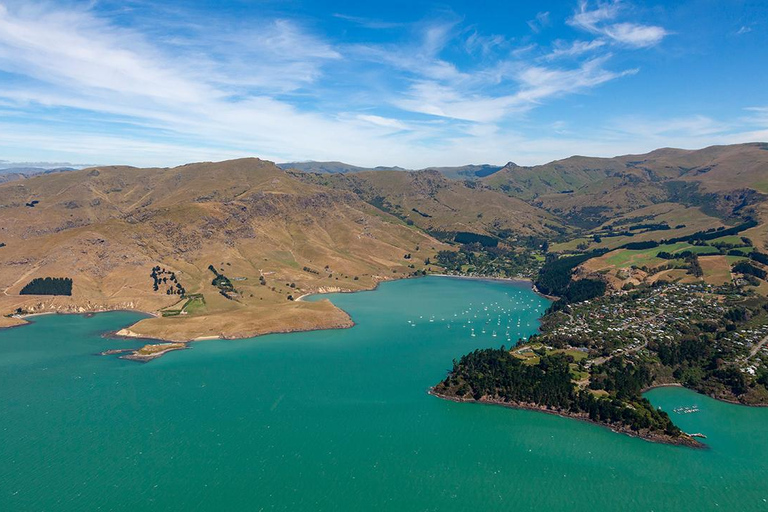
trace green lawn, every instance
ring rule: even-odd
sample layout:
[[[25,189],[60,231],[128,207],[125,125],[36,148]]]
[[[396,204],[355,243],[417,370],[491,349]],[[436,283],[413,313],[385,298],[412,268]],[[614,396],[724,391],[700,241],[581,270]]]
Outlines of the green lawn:
[[[203,296],[191,296],[183,308],[186,313],[192,315],[200,312],[205,309],[205,300]]]
[[[741,239],[741,235],[730,235],[711,240],[708,243],[713,244],[719,243],[728,244],[739,246],[745,245]]]
[[[640,250],[633,250],[621,249],[611,252],[604,256],[604,259],[607,264],[619,268],[627,267],[633,265],[640,267],[645,266],[651,267],[659,265],[667,261],[655,256],[660,252],[668,252],[672,254],[677,254],[686,251],[690,251],[699,254],[713,251],[714,248],[710,246],[696,246],[686,242],[679,242],[674,244],[662,245],[653,248]]]

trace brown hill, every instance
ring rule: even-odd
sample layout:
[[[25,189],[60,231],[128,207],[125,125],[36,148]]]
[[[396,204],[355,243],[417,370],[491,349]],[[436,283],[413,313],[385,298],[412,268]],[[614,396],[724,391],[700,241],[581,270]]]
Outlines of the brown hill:
[[[518,198],[508,196],[486,187],[475,181],[458,181],[449,179],[437,170],[419,171],[380,171],[353,173],[341,175],[327,175],[296,173],[297,177],[306,182],[356,193],[361,199],[414,225],[429,232],[470,232],[504,237],[511,242],[521,237],[534,236],[551,236],[564,229],[561,222],[553,215]]]
[[[129,334],[183,341],[202,336],[240,337],[269,332],[351,325],[348,316],[325,301],[311,303],[288,300],[309,292],[332,289],[353,290],[373,287],[379,280],[408,276],[441,246],[438,241],[365,203],[351,193],[303,183],[268,162],[253,158],[226,162],[193,164],[167,169],[140,169],[128,167],[102,167],[32,178],[0,185],[0,244],[0,308],[1,312],[86,311],[131,308],[159,315],[130,327]],[[20,290],[35,277],[72,277],[72,297],[19,295]],[[188,303],[181,314],[175,314],[185,303],[178,294],[168,295],[168,290],[178,291],[177,282],[188,295],[203,294]],[[213,285],[214,271],[227,279],[235,291]],[[157,266],[164,270],[157,292],[153,288],[152,269]],[[4,318],[6,325],[19,320]],[[414,254],[408,261],[403,258],[406,253]]]
[[[269,162],[247,159],[164,168],[101,167],[39,176],[0,185],[0,312],[83,311],[130,308],[157,315],[132,326],[126,334],[182,340],[203,336],[247,336],[267,332],[351,325],[348,317],[326,301],[311,303],[288,300],[313,291],[367,289],[384,279],[405,277],[425,267],[425,261],[445,246],[427,233],[469,232],[493,236],[512,244],[547,238],[554,252],[618,247],[625,243],[684,236],[693,232],[732,225],[750,216],[761,224],[743,233],[762,251],[768,242],[765,225],[768,214],[768,144],[711,147],[697,151],[662,149],[643,155],[602,158],[575,157],[535,167],[509,166],[481,180],[450,180],[438,171],[375,171],[328,175],[282,170]],[[18,295],[34,277],[73,277],[72,297]],[[669,229],[661,231],[646,227],[627,234],[627,225],[665,223]],[[0,326],[21,322],[17,318],[0,317]],[[621,266],[624,259],[608,255],[604,258]]]
[[[593,158],[577,156],[535,167],[521,167],[513,164],[482,180],[485,186],[525,200],[556,215],[567,223],[584,228],[595,227],[611,219],[658,203],[674,203],[689,207],[701,208],[709,216],[727,218],[750,206],[762,201],[761,194],[768,193],[768,144],[753,143],[728,146],[714,146],[700,150],[660,149],[644,155],[628,155],[611,158]]]

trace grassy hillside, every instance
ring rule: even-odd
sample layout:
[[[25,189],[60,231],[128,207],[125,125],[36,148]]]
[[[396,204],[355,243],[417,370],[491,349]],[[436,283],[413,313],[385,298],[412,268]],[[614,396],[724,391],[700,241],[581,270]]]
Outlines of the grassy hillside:
[[[352,192],[367,202],[400,218],[405,222],[430,232],[468,232],[484,234],[507,240],[511,242],[530,236],[553,237],[567,230],[555,216],[518,198],[511,197],[490,189],[475,181],[457,181],[449,180],[439,172],[434,170],[413,172],[381,171],[329,176],[310,174],[296,174],[305,182]]]
[[[511,165],[483,180],[485,185],[514,197],[522,198],[560,217],[570,224],[584,228],[593,228],[615,217],[628,214],[642,208],[665,202],[700,208],[707,215],[724,219],[743,214],[756,204],[764,201],[762,195],[768,192],[768,153],[766,144],[756,143],[728,146],[716,146],[695,151],[672,149],[660,149],[644,155],[629,155],[612,158],[573,157],[539,166],[523,167]]]
[[[308,292],[331,289],[350,290],[369,288],[382,280],[411,275],[443,246],[436,240],[366,203],[353,194],[298,181],[270,163],[253,158],[226,162],[193,164],[169,169],[139,169],[127,167],[102,167],[32,178],[0,186],[0,211],[4,220],[0,230],[0,303],[1,312],[80,311],[125,308],[138,309],[159,315],[129,328],[129,334],[178,340],[204,336],[246,336],[266,332],[350,325],[347,315],[328,304],[291,301]],[[18,295],[21,288],[36,277],[72,277],[72,297]],[[161,316],[163,310],[178,311],[184,301],[174,283],[182,285],[185,295],[202,294],[204,301],[177,315]],[[210,267],[228,279],[234,290],[221,290]],[[151,271],[161,266],[165,280],[155,291]],[[175,281],[166,281],[173,272]],[[16,320],[5,318],[5,325]]]
[[[126,308],[149,312],[156,316],[132,327],[124,334],[184,341],[199,336],[246,336],[267,332],[351,325],[349,317],[326,302],[306,303],[293,300],[313,291],[369,289],[381,280],[407,277],[441,262],[456,271],[523,273],[528,276],[543,259],[541,244],[552,254],[595,254],[576,269],[576,276],[602,280],[613,290],[659,281],[737,283],[765,294],[768,284],[760,275],[767,263],[751,255],[768,253],[768,188],[768,152],[765,144],[747,144],[692,151],[668,149],[607,159],[575,157],[528,169],[511,164],[485,178],[448,180],[444,169],[410,172],[385,170],[324,174],[281,169],[270,162],[252,159],[148,169],[115,166],[41,175],[0,185],[0,310],[5,316],[16,312],[81,311]],[[33,279],[72,278],[72,296],[18,294]],[[18,318],[2,316],[0,326],[18,324]],[[461,254],[437,253],[461,245]],[[734,265],[748,259],[753,267]]]

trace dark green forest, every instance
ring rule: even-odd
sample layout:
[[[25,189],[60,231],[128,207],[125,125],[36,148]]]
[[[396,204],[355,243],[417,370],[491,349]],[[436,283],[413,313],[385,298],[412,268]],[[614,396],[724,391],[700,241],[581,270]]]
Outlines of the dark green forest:
[[[568,414],[583,415],[596,422],[622,426],[634,431],[645,430],[675,438],[683,436],[679,428],[674,425],[666,413],[654,408],[641,394],[641,390],[652,382],[652,378],[647,369],[626,364],[621,358],[615,358],[597,368],[595,373],[601,389],[608,391],[607,396],[597,396],[588,390],[577,390],[572,383],[569,365],[573,362],[571,357],[563,354],[541,355],[539,364],[526,364],[503,347],[499,349],[486,349],[476,350],[462,357],[454,366],[448,377],[433,389],[438,394],[478,400],[482,398],[517,405],[533,405]]]
[[[46,277],[44,278],[36,278],[22,288],[19,295],[62,295],[71,296],[72,292],[72,278]]]

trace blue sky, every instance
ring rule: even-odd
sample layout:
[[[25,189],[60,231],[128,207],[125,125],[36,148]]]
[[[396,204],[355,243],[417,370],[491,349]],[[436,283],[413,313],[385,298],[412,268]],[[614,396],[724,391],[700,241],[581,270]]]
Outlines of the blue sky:
[[[398,165],[409,168],[476,163],[536,164],[575,154],[602,156],[642,152],[666,146],[691,148],[768,139],[768,2],[751,0],[611,1],[389,2],[251,1],[72,1],[0,0],[0,159],[11,161],[58,161],[166,166],[194,161],[256,156],[276,161],[340,160],[359,165]]]

